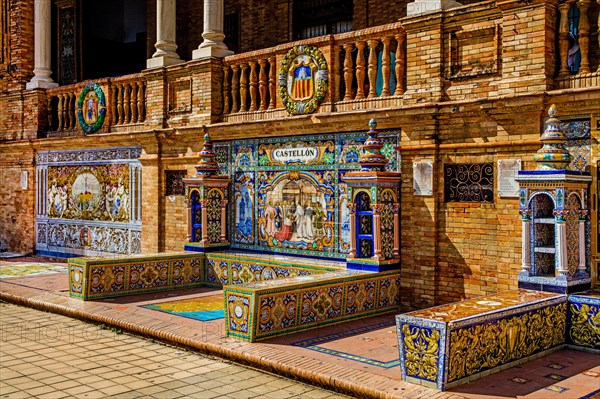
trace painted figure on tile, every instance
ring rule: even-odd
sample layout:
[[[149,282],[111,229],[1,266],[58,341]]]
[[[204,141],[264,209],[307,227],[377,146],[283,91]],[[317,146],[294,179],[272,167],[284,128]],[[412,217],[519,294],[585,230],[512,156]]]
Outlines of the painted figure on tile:
[[[242,191],[238,197],[237,202],[237,215],[236,226],[238,234],[248,237],[252,236],[252,212],[253,206],[252,201],[246,186],[242,186]]]
[[[98,117],[97,107],[98,101],[97,95],[96,95],[95,91],[91,90],[86,94],[85,105],[84,120],[86,123],[91,125],[95,123]]]
[[[324,228],[323,230],[324,224],[324,217],[325,213],[323,209],[318,203],[314,203],[314,211],[313,224],[315,232],[315,238],[319,238],[323,237],[324,233]]]
[[[294,213],[296,224],[295,222],[296,230],[296,239],[304,239],[305,237],[305,214],[304,209],[300,202],[298,202],[296,208],[295,213]]]
[[[275,215],[274,220],[274,224],[275,228],[278,232],[282,227],[282,210],[281,205],[279,201],[277,201],[275,207],[276,214]]]
[[[292,227],[295,220],[294,214],[289,210],[284,220],[282,229],[276,233],[274,237],[279,241],[291,240],[293,232],[292,231]]]
[[[270,201],[269,199],[267,208],[265,210],[264,215],[266,219],[266,231],[269,236],[274,236],[275,232],[276,232],[275,219],[277,215],[277,213],[276,209],[273,205],[271,199]]]
[[[122,177],[119,177],[118,182],[118,187],[116,193],[116,197],[115,201],[117,204],[117,220],[127,220],[129,217],[129,213],[128,204],[129,200],[128,195],[128,190],[126,190]]]
[[[304,227],[304,234],[306,239],[313,240],[315,237],[314,230],[313,226],[314,208],[312,207],[310,202],[308,202],[306,208],[305,206]]]

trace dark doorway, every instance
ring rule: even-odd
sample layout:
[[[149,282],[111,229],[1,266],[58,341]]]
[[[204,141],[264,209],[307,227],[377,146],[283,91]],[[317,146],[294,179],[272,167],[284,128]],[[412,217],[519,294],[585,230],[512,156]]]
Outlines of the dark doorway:
[[[145,69],[146,59],[146,38],[147,34],[146,15],[146,0],[86,0],[81,2],[82,10],[82,28],[83,36],[81,53],[82,57],[82,80],[93,79],[135,73]]]

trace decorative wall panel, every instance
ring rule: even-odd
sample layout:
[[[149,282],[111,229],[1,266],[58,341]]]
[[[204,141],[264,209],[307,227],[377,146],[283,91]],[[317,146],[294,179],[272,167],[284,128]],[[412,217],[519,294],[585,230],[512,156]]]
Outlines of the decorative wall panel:
[[[225,171],[232,177],[234,189],[229,202],[235,204],[230,209],[230,225],[232,248],[336,258],[344,258],[349,249],[350,232],[347,191],[347,186],[341,179],[347,171],[360,169],[358,162],[366,136],[365,132],[272,138],[217,143],[219,169]],[[379,133],[384,146],[382,152],[389,160],[387,170],[394,171],[399,170],[399,159],[395,148],[399,143],[399,131],[392,130]]]
[[[81,254],[96,255],[112,253],[125,254],[141,252],[141,166],[137,159],[140,153],[140,148],[115,148],[72,151],[41,152],[37,154],[37,241],[36,249],[41,253],[61,256]]]
[[[600,351],[600,294],[596,293],[584,293],[575,295],[569,295],[568,310],[568,320],[567,343],[574,345],[594,349]]]

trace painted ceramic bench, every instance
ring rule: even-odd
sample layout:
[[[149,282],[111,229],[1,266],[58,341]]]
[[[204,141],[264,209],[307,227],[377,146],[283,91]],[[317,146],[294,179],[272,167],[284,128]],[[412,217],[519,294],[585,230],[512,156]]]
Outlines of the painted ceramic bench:
[[[224,285],[234,285],[261,281],[266,280],[312,275],[335,271],[341,269],[345,269],[345,262],[320,260],[277,255],[244,253],[236,252],[215,252],[206,254],[206,282],[208,286],[220,287]]]
[[[225,320],[227,336],[236,337],[250,342],[379,314],[396,311],[399,303],[400,272],[395,271],[376,273],[343,269],[324,273],[251,283],[224,286],[225,304]]]
[[[564,345],[567,320],[567,295],[525,290],[518,290],[439,306],[396,316],[402,379],[410,382],[443,390],[456,386],[542,355]]]
[[[86,300],[97,299],[182,288],[202,287],[204,283],[204,255],[196,252],[182,252],[176,252],[117,256],[109,258],[96,257],[70,258],[68,262],[69,286],[70,296]]]
[[[600,352],[600,292],[596,291],[569,295],[568,300],[568,309],[567,344],[573,348],[590,350]]]

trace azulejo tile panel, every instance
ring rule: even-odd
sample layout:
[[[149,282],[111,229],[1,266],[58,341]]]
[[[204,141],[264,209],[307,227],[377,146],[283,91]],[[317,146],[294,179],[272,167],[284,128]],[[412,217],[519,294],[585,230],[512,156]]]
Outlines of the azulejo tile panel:
[[[202,254],[190,252],[183,252],[179,253],[166,253],[141,256],[106,258],[71,258],[68,265],[69,277],[70,296],[86,300],[120,296],[178,288],[198,287],[204,285],[204,274],[203,270],[204,258]]]
[[[600,295],[583,295],[570,295],[568,305],[568,323],[567,342],[573,345],[600,350]]]
[[[345,205],[348,200],[347,186],[341,179],[346,172],[360,169],[358,162],[366,136],[365,132],[340,133],[241,140],[215,143],[215,148],[220,148],[219,169],[227,170],[233,181],[233,189],[229,199],[229,229],[232,233],[231,248],[343,259],[348,251],[350,238],[349,213]],[[383,144],[382,152],[388,159],[387,171],[399,171],[399,155],[394,149],[399,143],[399,130],[380,131],[380,138]],[[393,245],[390,240],[383,248],[389,253]]]
[[[567,297],[563,295],[520,290],[436,307],[396,316],[401,368],[403,380],[443,390],[465,382],[477,374],[558,346],[565,343]]]
[[[139,253],[141,248],[141,165],[138,160],[141,150],[138,146],[108,149],[88,149],[73,151],[56,151],[38,152],[36,196],[37,209],[36,226],[36,248],[40,253],[93,255],[106,254],[126,254]]]
[[[226,307],[225,312],[226,327],[229,335],[248,340],[250,336],[250,327],[252,324],[254,314],[255,316],[253,297],[250,295],[240,293],[235,290],[224,291]]]
[[[358,318],[371,316],[396,310],[399,302],[398,290],[399,272],[373,273],[341,270],[337,271],[314,275],[307,278],[300,277],[266,281],[223,287],[227,298],[231,295],[246,295],[256,307],[253,312],[257,315],[250,326],[250,334],[241,336],[238,330],[231,328],[238,325],[233,315],[227,315],[227,334],[251,341],[259,340]],[[351,302],[350,309],[346,300],[349,290],[356,299]]]

